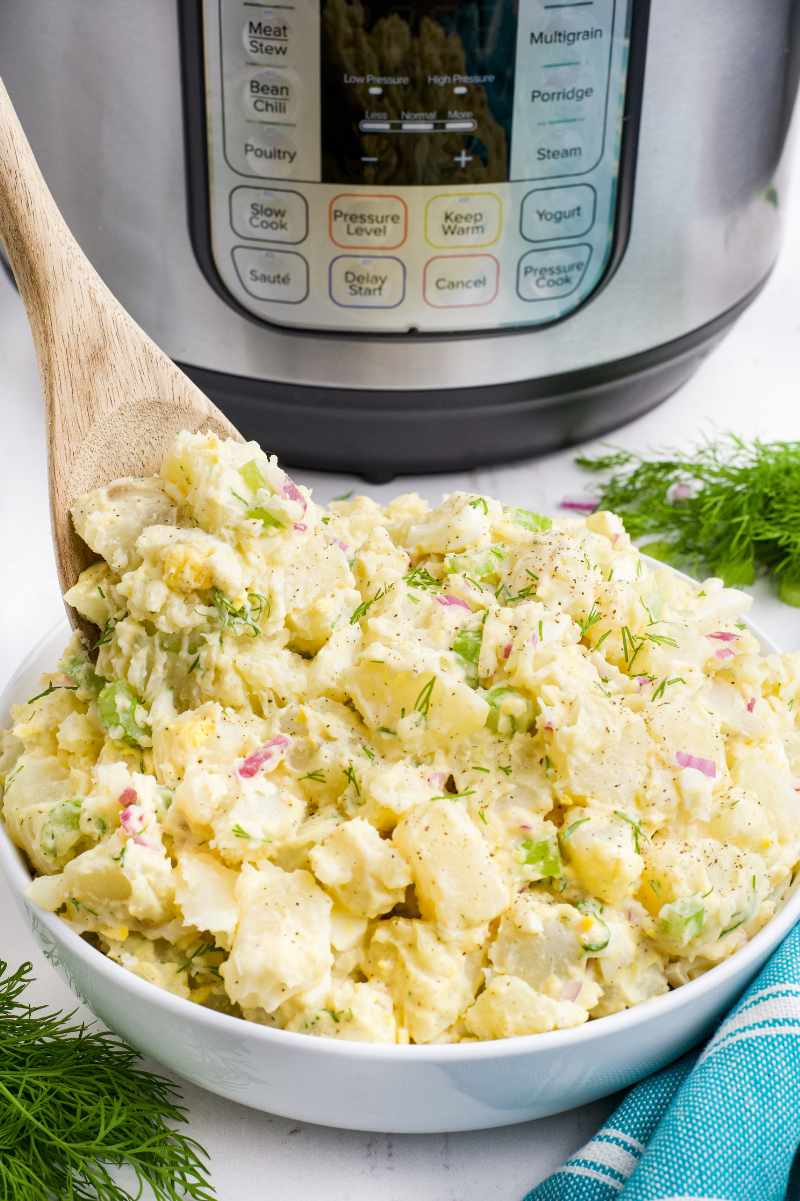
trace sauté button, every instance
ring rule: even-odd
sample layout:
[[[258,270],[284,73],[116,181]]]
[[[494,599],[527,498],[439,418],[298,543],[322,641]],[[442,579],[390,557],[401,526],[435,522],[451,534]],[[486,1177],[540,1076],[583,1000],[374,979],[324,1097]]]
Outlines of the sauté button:
[[[405,294],[405,267],[401,260],[392,256],[339,256],[330,263],[329,282],[331,298],[338,306],[360,308],[395,308],[402,302]]]
[[[423,290],[426,302],[433,307],[441,308],[482,306],[492,303],[496,297],[499,284],[499,262],[491,255],[476,254],[461,256],[437,256],[429,260],[425,267]]]
[[[286,178],[292,176],[298,157],[297,148],[291,136],[281,129],[265,126],[261,128],[250,126],[241,143],[241,150],[246,172],[268,178]]]
[[[243,43],[248,59],[252,62],[285,64],[291,57],[295,38],[293,26],[282,9],[271,9],[264,7],[258,14],[248,17],[244,24],[242,34]]]
[[[523,201],[521,217],[521,231],[523,238],[532,242],[557,240],[583,236],[594,226],[596,207],[596,191],[590,184],[579,184],[570,186],[538,189],[527,194]]]
[[[538,301],[557,300],[570,295],[579,287],[586,273],[592,253],[592,247],[586,243],[564,247],[530,251],[522,257],[518,265],[517,292],[523,301]]]
[[[308,231],[308,207],[305,198],[298,192],[287,190],[239,186],[231,194],[231,224],[234,231],[242,237],[273,242],[300,243],[306,238]]]
[[[393,195],[340,194],[331,201],[329,208],[329,230],[331,242],[342,248],[377,249],[386,250],[399,248],[404,242],[407,234],[407,206],[401,198]]]
[[[463,246],[476,247],[492,245],[499,237],[502,221],[502,202],[495,193],[465,193],[461,194],[445,194],[433,197],[427,204],[425,220],[426,238],[430,245],[442,248]]]
[[[287,69],[278,69],[255,72],[246,78],[242,95],[244,112],[249,119],[269,123],[295,123],[298,115],[300,88],[299,81],[294,71]]]
[[[301,303],[308,294],[308,264],[302,256],[293,252],[243,247],[234,247],[232,254],[237,273],[247,293],[258,299],[271,302],[291,304]]]

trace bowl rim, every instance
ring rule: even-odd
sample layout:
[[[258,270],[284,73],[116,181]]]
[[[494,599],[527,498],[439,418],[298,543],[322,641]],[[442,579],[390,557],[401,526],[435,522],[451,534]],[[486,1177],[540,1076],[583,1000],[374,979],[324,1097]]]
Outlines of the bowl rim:
[[[14,894],[53,938],[84,963],[88,971],[104,976],[111,988],[119,988],[139,1001],[167,1011],[178,1020],[190,1020],[208,1031],[254,1039],[254,1045],[277,1045],[317,1054],[399,1062],[427,1062],[445,1066],[458,1062],[501,1059],[522,1054],[543,1053],[583,1046],[626,1031],[683,1008],[737,976],[745,977],[764,951],[769,956],[800,919],[800,874],[795,878],[783,906],[744,946],[693,980],[666,993],[610,1015],[592,1019],[576,1027],[500,1039],[458,1043],[412,1044],[371,1043],[317,1036],[270,1027],[209,1009],[151,983],[115,962],[89,944],[56,915],[35,907],[25,894],[32,877],[19,850],[0,819],[0,867]],[[0,693],[0,722],[5,728],[11,704],[18,703],[15,695],[41,655],[55,642],[72,633],[63,618],[39,639],[25,656]],[[768,653],[778,653],[777,646],[746,618],[747,626]]]

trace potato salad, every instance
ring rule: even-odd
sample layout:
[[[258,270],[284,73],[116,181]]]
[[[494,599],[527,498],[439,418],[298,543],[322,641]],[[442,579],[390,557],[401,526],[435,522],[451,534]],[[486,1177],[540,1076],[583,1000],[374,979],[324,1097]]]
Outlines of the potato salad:
[[[800,656],[765,655],[743,621],[749,598],[713,579],[697,585],[642,557],[613,513],[554,519],[480,495],[455,492],[433,508],[413,493],[382,506],[360,495],[320,506],[256,445],[183,432],[154,478],[122,479],[81,497],[72,513],[76,531],[97,557],[66,597],[99,631],[92,649],[74,639],[36,697],[16,706],[1,758],[4,824],[34,870],[30,896],[119,964],[176,995],[247,1020],[304,1034],[374,1042],[427,1044],[503,1038],[573,1027],[655,997],[705,971],[740,948],[783,903],[800,855],[800,749],[795,712],[800,686]]]

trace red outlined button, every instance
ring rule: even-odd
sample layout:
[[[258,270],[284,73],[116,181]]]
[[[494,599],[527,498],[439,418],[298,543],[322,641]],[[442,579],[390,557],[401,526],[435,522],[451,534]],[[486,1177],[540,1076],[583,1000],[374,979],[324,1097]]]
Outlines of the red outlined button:
[[[423,288],[424,299],[429,306],[436,308],[450,308],[477,307],[491,304],[498,296],[500,269],[498,260],[491,254],[474,254],[458,256],[435,256],[426,263],[424,271]]]
[[[331,242],[339,248],[357,249],[367,253],[373,250],[387,250],[400,248],[406,240],[408,227],[408,213],[406,204],[399,196],[382,194],[343,193],[337,196],[329,203],[329,234]]]

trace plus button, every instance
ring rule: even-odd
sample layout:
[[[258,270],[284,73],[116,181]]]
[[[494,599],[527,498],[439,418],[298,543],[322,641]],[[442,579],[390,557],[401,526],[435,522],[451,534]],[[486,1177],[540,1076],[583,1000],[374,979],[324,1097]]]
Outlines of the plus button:
[[[464,169],[468,163],[472,161],[472,156],[467,154],[463,147],[460,154],[454,157],[453,161],[458,164],[461,169]]]

